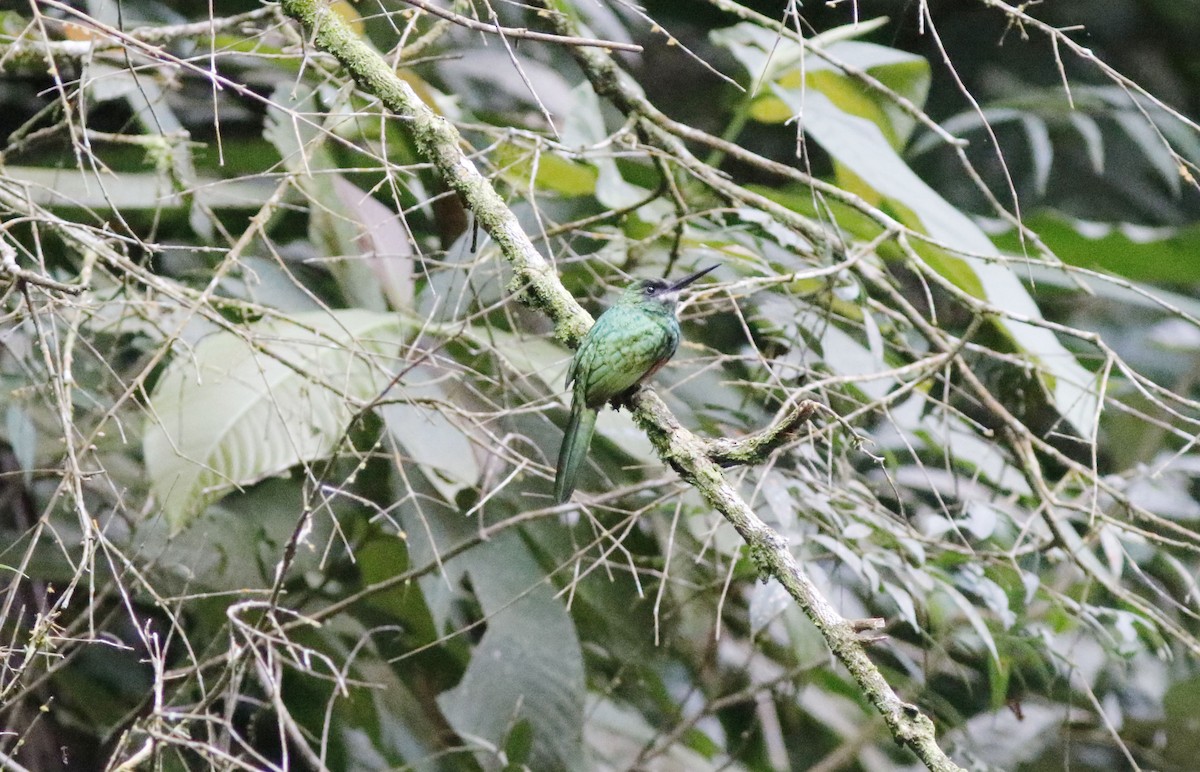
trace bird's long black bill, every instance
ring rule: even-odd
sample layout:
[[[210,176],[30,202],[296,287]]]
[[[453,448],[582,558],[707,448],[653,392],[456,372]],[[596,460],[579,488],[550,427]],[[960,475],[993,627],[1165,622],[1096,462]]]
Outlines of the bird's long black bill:
[[[676,282],[669,287],[669,292],[675,292],[681,290],[715,269],[720,265],[715,264],[690,275]]]

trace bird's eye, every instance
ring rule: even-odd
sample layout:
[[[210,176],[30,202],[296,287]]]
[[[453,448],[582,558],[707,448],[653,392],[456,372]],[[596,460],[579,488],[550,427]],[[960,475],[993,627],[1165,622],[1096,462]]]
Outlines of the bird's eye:
[[[648,296],[652,296],[656,294],[657,290],[656,285],[647,285],[644,290],[644,294]]]

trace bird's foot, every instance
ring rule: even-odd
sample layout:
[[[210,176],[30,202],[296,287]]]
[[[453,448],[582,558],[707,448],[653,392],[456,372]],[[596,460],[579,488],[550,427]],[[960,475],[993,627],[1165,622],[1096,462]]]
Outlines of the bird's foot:
[[[614,410],[619,410],[623,409],[632,410],[632,401],[633,397],[641,387],[639,386],[634,386],[611,399],[609,403]]]

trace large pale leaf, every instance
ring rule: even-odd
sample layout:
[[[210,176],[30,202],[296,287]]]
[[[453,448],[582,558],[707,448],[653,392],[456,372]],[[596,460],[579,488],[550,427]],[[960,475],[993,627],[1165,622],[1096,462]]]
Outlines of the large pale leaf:
[[[411,306],[414,278],[414,258],[411,238],[403,219],[393,210],[340,175],[333,175],[332,186],[340,210],[329,214],[329,223],[333,223],[336,217],[341,228],[348,229],[349,240],[342,246],[348,248],[342,253],[350,256],[356,255],[369,271],[369,275],[393,309],[405,309]],[[318,217],[317,222],[326,222],[326,217]]]
[[[503,747],[513,727],[524,720],[533,734],[528,765],[534,769],[582,769],[584,675],[582,655],[574,623],[523,541],[510,530],[481,548],[472,550],[454,561],[465,562],[476,594],[487,617],[487,630],[473,652],[470,664],[458,686],[438,697],[438,704],[455,730],[465,739],[481,738]],[[492,758],[484,758],[486,768],[499,768]]]
[[[457,493],[464,488],[476,485],[482,472],[481,453],[472,443],[471,435],[473,427],[444,409],[429,404],[435,402],[451,403],[448,394],[462,378],[461,374],[429,365],[418,365],[407,374],[405,393],[412,401],[397,401],[381,407],[380,414],[390,434],[406,452],[404,462],[416,465],[447,502],[455,501]],[[488,438],[476,439],[482,445]]]
[[[807,57],[802,70],[750,69],[755,78],[764,70],[774,77],[768,85],[772,93],[789,107],[807,133],[833,158],[840,183],[877,205],[887,205],[903,223],[963,252],[981,257],[954,254],[932,247],[920,247],[921,256],[931,268],[966,292],[1012,314],[1034,320],[1042,318],[1039,309],[1013,270],[984,258],[1001,254],[978,226],[960,210],[948,202],[913,172],[897,152],[896,143],[906,127],[893,123],[894,111],[870,107],[875,98],[859,83],[817,57]],[[1053,333],[1043,327],[1010,318],[999,318],[995,324],[1039,366],[1039,371],[1057,407],[1083,439],[1091,439],[1099,400],[1094,375],[1083,369]],[[738,24],[739,35],[727,34],[721,39],[747,67],[778,56],[797,56],[797,44],[772,38],[769,42]],[[912,66],[889,49],[860,42],[843,42],[830,47],[831,54],[877,76],[896,66]],[[919,83],[914,83],[909,96],[919,93]]]
[[[529,731],[528,757],[523,760],[532,769],[582,769],[583,696],[586,691],[580,642],[573,621],[525,541],[511,528],[440,564],[440,570],[417,579],[438,634],[459,623],[453,609],[461,595],[462,578],[466,575],[485,616],[487,630],[471,650],[471,659],[458,685],[438,696],[438,704],[450,725],[471,746],[504,748],[514,736]],[[477,535],[484,512],[470,518],[430,494],[435,489],[408,474],[395,493],[403,499],[395,512],[404,528],[411,565],[426,565]],[[481,751],[477,756],[485,769],[500,769],[496,756]]]
[[[94,173],[73,167],[57,168],[30,166],[6,166],[5,177],[28,191],[29,201],[45,206],[90,208],[102,211],[139,209],[156,210],[174,210],[188,205],[188,195],[176,189],[166,172],[144,172],[124,171],[120,174],[102,178],[103,185],[98,184]],[[272,193],[273,183],[265,179],[240,178],[224,180],[213,177],[199,177],[194,180],[196,188],[190,195],[214,209],[245,209],[266,199]]]
[[[172,362],[152,393],[143,442],[151,488],[173,530],[182,528],[211,502],[234,489],[330,453],[362,402],[373,398],[390,382],[389,365],[402,336],[402,322],[394,315],[354,310],[298,314],[289,321],[275,320],[249,325],[242,335],[224,330],[207,338]]]
[[[272,104],[279,106],[268,113],[263,135],[280,153],[284,167],[291,173],[298,188],[309,202],[309,238],[328,260],[326,264],[350,304],[371,310],[402,309],[410,306],[413,290],[413,250],[410,235],[401,216],[335,171],[340,167],[325,145],[328,131],[304,117],[319,110],[319,92],[286,85],[278,87],[272,97]]]
[[[820,91],[808,90],[804,97],[806,131],[848,171],[884,197],[907,209],[906,224],[920,229],[941,242],[970,253],[999,256],[999,252],[974,222],[930,188],[905,164],[876,125],[867,120],[840,111]],[[1081,436],[1090,440],[1098,401],[1094,376],[1083,368],[1050,330],[1025,322],[1003,318],[996,321],[1012,340],[1040,365],[1057,406]],[[963,290],[1003,310],[1034,320],[1041,318],[1040,311],[1014,272],[1004,265],[969,256],[955,256],[937,249],[925,249],[921,253],[929,265]],[[792,92],[793,107],[799,107],[799,95]]]
[[[591,696],[589,700],[586,733],[587,742],[592,753],[592,769],[598,772],[614,772],[618,770],[645,769],[661,772],[684,772],[717,768],[710,759],[680,740],[655,755],[653,765],[645,765],[643,757],[646,748],[652,747],[663,739],[662,730],[648,723],[644,714],[606,697]],[[746,768],[728,758],[719,768],[735,772]]]

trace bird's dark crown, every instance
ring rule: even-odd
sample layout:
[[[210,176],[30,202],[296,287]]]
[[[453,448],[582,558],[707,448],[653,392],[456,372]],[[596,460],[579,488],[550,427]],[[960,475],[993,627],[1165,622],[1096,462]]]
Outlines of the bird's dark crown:
[[[639,281],[636,285],[642,294],[648,297],[653,297],[666,291],[672,286],[663,280],[655,279],[644,279]]]
[[[655,300],[667,307],[673,308],[682,290],[718,266],[714,265],[683,278],[673,283],[667,282],[661,279],[643,279],[629,285],[622,294],[620,304],[632,304],[651,300]]]

